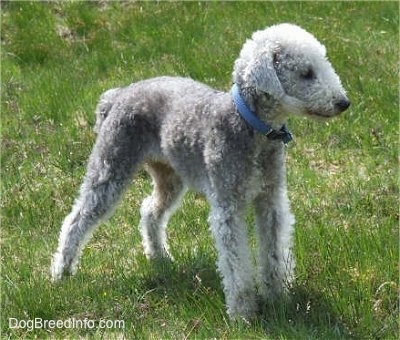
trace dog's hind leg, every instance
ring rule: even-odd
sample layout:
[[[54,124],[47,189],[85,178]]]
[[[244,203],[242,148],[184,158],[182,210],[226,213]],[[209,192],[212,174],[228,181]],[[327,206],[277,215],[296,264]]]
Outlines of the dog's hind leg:
[[[180,178],[170,166],[164,163],[158,162],[147,162],[146,169],[150,174],[153,180],[153,193],[143,201],[140,212],[141,212],[140,230],[141,230],[143,246],[147,258],[151,259],[172,258],[170,254],[166,238],[166,227],[170,217],[176,209],[180,202],[182,197],[186,190]]]
[[[111,215],[113,209],[116,205],[131,178],[136,167],[142,159],[145,148],[145,142],[139,130],[132,126],[122,124],[118,125],[111,121],[108,131],[102,131],[98,137],[89,160],[86,174],[80,190],[80,194],[73,207],[72,211],[64,220],[61,231],[57,250],[54,255],[51,267],[51,273],[53,281],[60,279],[63,274],[73,274],[76,270],[81,251],[83,247],[90,237],[93,230],[100,221]]]

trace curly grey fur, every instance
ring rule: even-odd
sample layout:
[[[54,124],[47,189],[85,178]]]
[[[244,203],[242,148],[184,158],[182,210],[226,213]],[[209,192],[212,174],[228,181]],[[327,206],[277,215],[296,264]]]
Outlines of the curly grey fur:
[[[294,218],[291,213],[287,196],[284,147],[281,141],[273,141],[253,131],[236,111],[229,93],[216,90],[190,79],[174,77],[161,77],[138,82],[123,88],[111,89],[102,95],[96,110],[97,119],[95,129],[98,134],[88,165],[79,196],[62,226],[58,248],[53,259],[51,271],[54,280],[60,279],[64,273],[75,273],[81,250],[97,224],[110,215],[139,165],[144,162],[153,179],[154,191],[142,204],[140,228],[146,255],[150,258],[170,258],[165,231],[168,220],[188,187],[201,191],[206,195],[211,207],[209,222],[218,252],[218,269],[222,277],[228,313],[232,317],[251,318],[256,314],[259,302],[264,303],[277,297],[285,291],[293,278],[294,260],[291,253]],[[325,48],[310,34],[295,25],[281,24],[257,32],[246,42],[234,67],[233,80],[239,85],[242,95],[251,109],[261,118],[277,129],[285,123],[289,113],[327,118],[337,115],[350,105],[338,77],[325,56]],[[246,206],[254,203],[256,217],[255,221],[258,238],[257,272],[253,269],[244,217]]]

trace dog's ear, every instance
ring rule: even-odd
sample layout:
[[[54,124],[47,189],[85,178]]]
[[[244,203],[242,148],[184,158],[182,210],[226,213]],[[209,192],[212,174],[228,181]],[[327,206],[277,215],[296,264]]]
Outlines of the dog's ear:
[[[262,92],[267,93],[277,100],[285,112],[296,114],[301,114],[304,110],[304,104],[297,98],[287,95],[278,77],[276,70],[276,66],[279,61],[280,51],[279,47],[272,48],[267,46],[267,48],[257,54],[250,63],[247,69],[257,90]]]
[[[269,94],[278,100],[282,98],[285,94],[284,90],[277,75],[275,67],[275,63],[277,62],[279,50],[276,48],[269,48],[264,49],[256,54],[248,68],[250,75],[254,82],[257,89],[258,90]]]

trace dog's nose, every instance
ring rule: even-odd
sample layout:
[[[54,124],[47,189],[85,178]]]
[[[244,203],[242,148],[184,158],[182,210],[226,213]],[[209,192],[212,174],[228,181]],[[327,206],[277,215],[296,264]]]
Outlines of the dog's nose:
[[[343,99],[339,100],[339,101],[335,103],[335,106],[339,112],[342,112],[346,110],[350,105],[350,101],[347,99]]]

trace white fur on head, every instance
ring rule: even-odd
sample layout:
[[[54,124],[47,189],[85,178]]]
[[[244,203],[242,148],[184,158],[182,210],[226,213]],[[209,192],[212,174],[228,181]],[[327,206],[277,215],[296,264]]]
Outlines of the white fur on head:
[[[281,112],[296,114],[317,115],[324,117],[329,117],[341,112],[340,108],[335,108],[335,103],[341,100],[346,102],[347,98],[339,78],[326,57],[326,49],[313,35],[296,25],[284,23],[272,26],[254,33],[251,38],[246,41],[236,62],[233,75],[233,80],[244,88],[253,88],[258,94],[267,93],[279,102]],[[307,74],[307,70],[316,75],[311,78],[302,78],[301,74]]]
[[[281,99],[285,94],[281,84],[277,76],[276,71],[274,67],[274,63],[275,55],[277,52],[277,47],[270,42],[266,42],[262,49],[255,50],[255,52],[251,60],[247,66],[244,75],[245,79],[253,79],[255,87],[259,91],[267,93],[271,95],[277,99]]]
[[[270,94],[280,100],[285,94],[274,67],[274,62],[275,56],[281,52],[282,46],[291,46],[291,51],[302,51],[305,47],[308,51],[311,44],[316,54],[326,56],[326,49],[314,36],[300,27],[292,24],[284,23],[271,26],[253,33],[252,38],[246,41],[235,64],[235,71],[243,72],[242,77],[247,80],[253,80],[255,86],[257,90]],[[305,42],[303,45],[301,41]],[[234,78],[236,77],[234,71]]]
[[[278,77],[274,65],[276,56],[280,51],[280,45],[278,41],[275,41],[266,39],[265,31],[258,31],[253,34],[252,40],[247,40],[242,50],[240,57],[251,58],[244,71],[244,79],[252,79],[255,87],[257,91],[267,93],[272,96],[280,102],[282,109],[286,112],[296,113],[303,110],[303,105],[301,101],[286,94]]]

